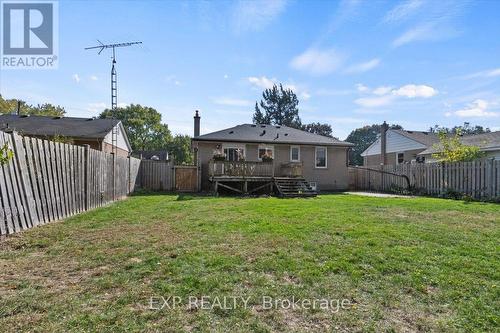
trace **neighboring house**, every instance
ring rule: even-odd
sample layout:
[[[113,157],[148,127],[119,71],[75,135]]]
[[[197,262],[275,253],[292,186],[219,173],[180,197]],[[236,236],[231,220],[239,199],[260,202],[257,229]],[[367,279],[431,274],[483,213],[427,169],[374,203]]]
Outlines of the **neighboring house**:
[[[414,163],[418,162],[423,163],[435,162],[437,160],[431,155],[440,151],[440,141],[437,133],[431,132],[401,130],[387,129],[387,125],[384,121],[380,135],[375,142],[366,149],[362,154],[364,162],[364,166],[374,166],[382,164],[391,165]],[[464,145],[471,145],[479,147],[481,151],[485,152],[485,157],[500,159],[500,131],[474,135],[463,135],[460,140]],[[381,156],[385,156],[384,161]]]
[[[383,139],[382,141],[384,129],[382,129],[382,132],[378,139],[363,152],[360,154],[363,158],[363,166],[373,166],[382,164],[393,165],[416,162],[418,157],[419,162],[424,162],[425,156],[419,159],[419,154],[439,142],[438,134],[432,132],[412,131],[390,129],[386,129],[385,157],[385,161],[382,161]]]
[[[51,139],[58,138],[70,143],[77,145],[84,145],[88,144],[91,148],[106,152],[113,152],[114,149],[118,156],[128,156],[131,151],[131,147],[121,121],[114,119],[81,118],[69,117],[55,117],[28,115],[22,115],[4,114],[0,116],[0,130],[7,131],[12,130],[17,132],[22,135],[31,136],[46,139]],[[113,140],[113,130],[116,130],[116,141]]]
[[[485,153],[484,157],[489,158],[500,159],[500,131],[493,132],[473,135],[466,135],[461,137],[460,141],[465,145],[470,145],[479,147],[481,151]],[[419,153],[419,156],[424,157],[426,161],[431,162],[436,160],[432,156],[432,154],[437,153],[441,151],[441,144],[436,144],[423,151]]]
[[[227,161],[234,162],[235,167],[238,161],[244,161],[252,166],[251,173],[255,170],[264,170],[259,168],[264,159],[272,157],[272,164],[268,162],[271,169],[267,171],[266,176],[275,178],[280,177],[302,177],[318,190],[330,191],[348,189],[348,171],[347,167],[348,151],[352,144],[335,139],[284,126],[244,124],[211,133],[200,135],[200,118],[197,113],[195,117],[195,132],[192,141],[193,148],[196,153],[196,159],[201,171],[201,190],[209,190],[213,184],[212,161],[215,153],[219,152]],[[224,179],[228,174],[229,167],[226,162],[226,169],[219,173],[220,179]]]
[[[150,151],[134,151],[133,156],[140,159],[148,160],[167,161],[170,159],[169,152],[166,150],[152,150]]]

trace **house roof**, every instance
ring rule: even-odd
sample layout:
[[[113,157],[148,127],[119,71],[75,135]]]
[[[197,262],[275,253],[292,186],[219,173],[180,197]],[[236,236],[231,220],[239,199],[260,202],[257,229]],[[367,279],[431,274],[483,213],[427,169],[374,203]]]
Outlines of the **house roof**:
[[[439,139],[436,133],[420,131],[403,130],[395,129],[388,129],[387,133],[394,133],[415,142],[416,147],[412,147],[411,149],[426,149],[439,142]],[[380,154],[380,146],[375,154],[372,150],[380,145],[380,134],[375,141],[366,149],[361,153],[361,156],[371,156]],[[401,151],[405,150],[398,143],[397,150],[393,150],[392,152],[397,151]],[[392,136],[388,135],[388,141],[387,143],[390,147],[390,143],[389,141]]]
[[[393,129],[389,130],[400,134],[404,136],[420,143],[428,147],[429,147],[438,142],[439,142],[439,138],[437,134],[437,133],[421,131],[398,130],[391,130]]]
[[[473,135],[468,135],[461,137],[460,142],[466,145],[471,145],[479,147],[483,151],[500,150],[500,131],[493,132]],[[442,147],[440,144],[436,144],[418,154],[423,155],[436,153],[441,151]]]
[[[139,150],[141,151],[134,151],[133,156],[139,158],[145,159],[147,160],[152,159],[153,155],[154,156],[158,157],[158,160],[162,161],[169,160],[170,155],[168,151],[166,150],[155,150],[145,151]]]
[[[234,127],[210,133],[193,138],[194,141],[209,141],[232,142],[241,142],[286,144],[328,145],[343,146],[348,147],[354,145],[337,139],[310,133],[305,131],[283,126],[257,124],[243,124]]]
[[[113,127],[121,122],[115,119],[101,119],[87,118],[65,117],[54,117],[30,115],[19,115],[5,114],[0,116],[0,130],[12,129],[24,135],[41,136],[53,136],[57,135],[75,138],[79,138],[102,139],[111,131]]]

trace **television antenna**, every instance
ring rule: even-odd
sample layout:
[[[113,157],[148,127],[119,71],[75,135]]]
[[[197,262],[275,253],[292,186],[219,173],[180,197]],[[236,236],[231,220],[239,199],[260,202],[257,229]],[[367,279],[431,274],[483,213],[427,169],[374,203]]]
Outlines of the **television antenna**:
[[[104,44],[99,40],[97,40],[100,45],[85,48],[85,50],[99,49],[98,53],[99,55],[106,49],[112,49],[112,56],[111,79],[111,103],[112,117],[114,120],[117,107],[117,73],[115,65],[116,63],[116,53],[115,49],[121,47],[125,47],[132,46],[138,44],[143,44],[139,41],[133,42],[118,43],[110,44]],[[115,152],[117,141],[117,137],[118,131],[117,127],[113,127],[112,132],[112,146],[113,152]]]

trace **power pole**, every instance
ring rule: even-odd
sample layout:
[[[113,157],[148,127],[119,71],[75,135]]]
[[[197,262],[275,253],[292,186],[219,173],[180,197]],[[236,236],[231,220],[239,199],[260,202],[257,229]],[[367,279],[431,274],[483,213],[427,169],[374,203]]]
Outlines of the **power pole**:
[[[119,47],[126,47],[138,44],[142,44],[142,42],[130,42],[110,44],[104,44],[98,40],[100,45],[85,48],[85,50],[99,49],[98,54],[101,54],[104,49],[112,49],[112,57],[111,80],[111,103],[112,117],[114,120],[116,116],[117,100],[117,73],[115,65],[116,63],[116,54],[115,49]],[[115,154],[117,147],[117,139],[118,129],[115,125],[112,130],[112,149]]]

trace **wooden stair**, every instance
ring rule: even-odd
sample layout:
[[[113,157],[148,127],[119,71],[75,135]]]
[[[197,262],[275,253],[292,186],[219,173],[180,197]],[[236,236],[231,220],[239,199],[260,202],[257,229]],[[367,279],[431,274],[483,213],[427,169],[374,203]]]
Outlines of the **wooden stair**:
[[[313,197],[317,196],[317,192],[311,188],[310,184],[303,178],[275,177],[274,182],[280,196],[289,198],[292,197]]]

